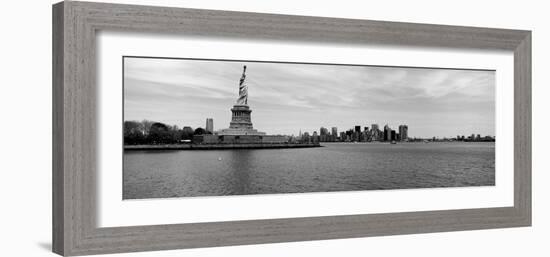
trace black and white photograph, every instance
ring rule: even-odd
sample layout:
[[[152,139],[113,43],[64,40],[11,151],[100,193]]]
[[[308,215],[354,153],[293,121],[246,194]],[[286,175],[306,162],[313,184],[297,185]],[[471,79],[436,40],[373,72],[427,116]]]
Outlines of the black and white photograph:
[[[103,256],[108,257],[325,257],[403,256],[408,257],[549,256],[550,210],[549,112],[550,108],[550,22],[546,1],[416,1],[210,0],[206,1],[156,0],[27,0],[3,2],[2,25],[2,162],[1,257]]]
[[[123,162],[123,199],[137,199],[291,193],[495,186],[495,70],[450,69],[423,67],[374,66],[320,63],[294,63],[238,60],[220,60],[124,56],[123,61],[123,133],[124,137]]]

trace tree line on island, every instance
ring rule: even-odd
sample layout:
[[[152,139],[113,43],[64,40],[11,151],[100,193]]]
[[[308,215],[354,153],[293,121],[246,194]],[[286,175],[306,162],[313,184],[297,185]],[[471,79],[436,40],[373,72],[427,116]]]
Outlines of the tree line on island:
[[[144,120],[142,121],[125,121],[123,127],[124,145],[144,145],[167,144],[175,144],[185,142],[192,139],[194,135],[212,134],[201,127],[194,129],[187,126],[180,129],[177,125],[169,125],[159,122]]]

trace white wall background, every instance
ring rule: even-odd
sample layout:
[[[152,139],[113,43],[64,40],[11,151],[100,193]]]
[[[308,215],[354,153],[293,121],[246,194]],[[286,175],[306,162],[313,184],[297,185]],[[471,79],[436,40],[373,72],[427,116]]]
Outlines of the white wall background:
[[[364,256],[368,255],[389,256],[550,256],[547,243],[550,237],[550,204],[548,198],[550,194],[550,166],[546,160],[550,139],[545,132],[550,123],[546,109],[550,108],[549,99],[550,78],[547,74],[550,67],[550,29],[547,6],[544,1],[478,1],[472,0],[450,1],[423,0],[375,1],[319,1],[279,0],[275,1],[231,0],[212,0],[172,1],[134,0],[118,1],[110,0],[116,2],[258,12],[428,23],[506,28],[527,29],[533,32],[533,227],[508,229],[428,234],[258,245],[124,254],[115,256],[333,256]],[[0,256],[55,256],[50,252],[51,242],[51,5],[54,1],[24,0],[2,3],[0,51],[0,118],[0,196],[2,201],[0,215]]]

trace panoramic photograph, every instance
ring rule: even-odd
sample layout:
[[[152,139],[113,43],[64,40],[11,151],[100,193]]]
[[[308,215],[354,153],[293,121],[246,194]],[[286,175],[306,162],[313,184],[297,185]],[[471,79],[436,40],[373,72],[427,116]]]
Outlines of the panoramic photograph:
[[[221,60],[125,56],[123,61],[123,200],[140,199],[211,196],[303,193],[434,188],[495,186],[495,70],[449,69],[426,67],[371,66],[361,65],[275,62],[244,60]]]

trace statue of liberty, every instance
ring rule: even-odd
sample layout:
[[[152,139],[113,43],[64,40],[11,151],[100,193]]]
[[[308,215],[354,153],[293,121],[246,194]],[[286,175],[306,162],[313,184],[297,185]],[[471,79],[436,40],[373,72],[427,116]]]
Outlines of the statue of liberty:
[[[246,66],[245,64],[242,75],[240,79],[239,88],[239,97],[236,104],[239,105],[247,105],[248,93],[248,87],[245,82],[246,76],[245,74],[246,70]]]

